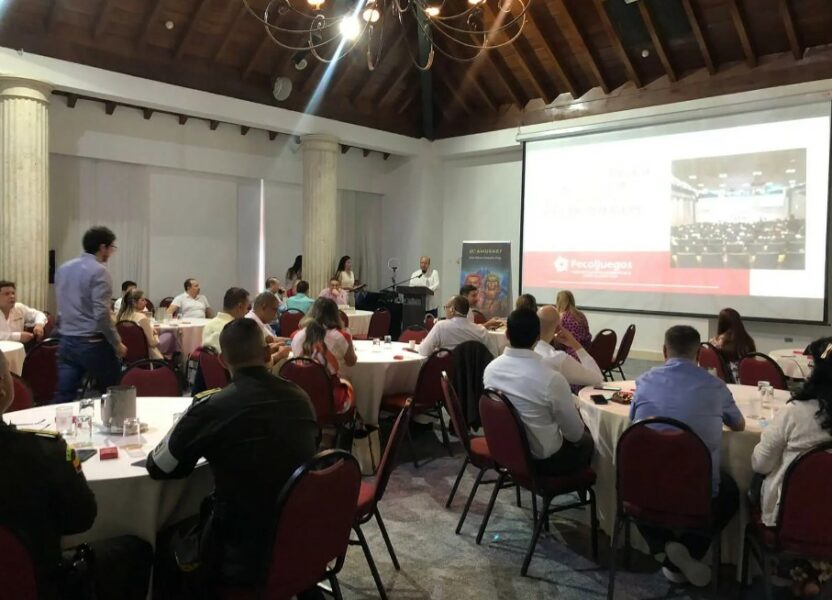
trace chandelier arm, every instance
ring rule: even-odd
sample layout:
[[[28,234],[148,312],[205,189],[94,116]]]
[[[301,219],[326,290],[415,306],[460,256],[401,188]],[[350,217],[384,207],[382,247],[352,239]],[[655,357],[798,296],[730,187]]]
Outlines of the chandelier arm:
[[[526,18],[526,14],[529,4],[527,3],[523,3],[522,0],[515,0],[523,6],[523,10],[516,15],[512,14],[512,19],[493,29],[494,32],[500,32],[522,21],[522,24],[518,26],[522,29],[525,25]],[[448,20],[452,18],[441,19],[433,17],[431,20],[437,24],[437,26],[441,25],[449,30],[461,33],[470,33],[470,30],[460,28],[440,21]],[[490,32],[482,32],[484,33],[491,33]]]
[[[523,23],[518,30],[513,35],[498,43],[489,43],[492,37],[490,34],[494,32],[475,32],[451,28],[449,29],[455,32],[472,35],[484,35],[485,39],[483,45],[470,44],[449,33],[444,25],[438,25],[433,29],[440,33],[455,43],[459,45],[471,48],[481,48],[485,50],[500,48],[512,44],[521,34],[525,25],[525,18],[524,16]]]

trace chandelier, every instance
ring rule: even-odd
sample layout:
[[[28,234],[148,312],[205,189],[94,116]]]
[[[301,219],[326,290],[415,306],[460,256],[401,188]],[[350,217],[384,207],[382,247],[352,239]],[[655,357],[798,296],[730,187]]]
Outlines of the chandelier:
[[[360,45],[365,46],[368,70],[374,70],[380,61],[385,37],[398,29],[397,34],[403,36],[408,53],[414,65],[424,71],[431,69],[436,51],[458,62],[473,62],[485,51],[509,45],[517,39],[525,26],[527,10],[530,0],[269,0],[265,8],[258,11],[251,6],[250,0],[241,0],[249,13],[261,23],[270,39],[277,45],[293,52],[310,53],[322,63],[336,62]],[[415,42],[427,52],[412,49]]]

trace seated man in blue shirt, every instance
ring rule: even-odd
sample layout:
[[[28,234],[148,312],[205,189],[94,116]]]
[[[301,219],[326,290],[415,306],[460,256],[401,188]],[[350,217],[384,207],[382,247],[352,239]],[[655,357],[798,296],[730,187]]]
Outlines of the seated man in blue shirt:
[[[704,442],[711,454],[713,510],[716,527],[723,529],[738,510],[739,496],[737,485],[727,473],[720,471],[720,451],[723,423],[735,432],[745,430],[745,420],[726,385],[696,364],[701,340],[698,331],[689,326],[676,325],[666,331],[664,344],[665,364],[650,370],[638,379],[630,413],[631,420],[635,421],[652,417],[668,417],[687,423]],[[711,544],[708,537],[691,534],[676,535],[672,531],[639,525],[639,529],[649,545],[652,555],[666,554],[663,569],[664,576],[675,583],[689,582],[699,586],[707,586],[711,577],[710,567],[701,561]]]

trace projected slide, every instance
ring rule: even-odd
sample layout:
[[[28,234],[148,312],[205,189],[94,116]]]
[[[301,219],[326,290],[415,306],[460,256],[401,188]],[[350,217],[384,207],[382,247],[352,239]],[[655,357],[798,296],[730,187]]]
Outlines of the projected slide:
[[[710,315],[729,305],[750,317],[793,320],[820,321],[824,318],[830,131],[829,105],[823,104],[661,126],[531,142],[526,145],[522,257],[522,291],[534,294],[540,301],[551,302],[559,289],[572,289],[583,307]]]

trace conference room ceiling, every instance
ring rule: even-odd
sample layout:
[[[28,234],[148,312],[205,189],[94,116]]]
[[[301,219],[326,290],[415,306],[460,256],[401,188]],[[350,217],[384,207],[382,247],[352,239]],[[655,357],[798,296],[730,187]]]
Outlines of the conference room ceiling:
[[[416,50],[416,32],[402,35],[400,28],[387,28],[380,65],[370,72],[362,46],[337,63],[328,79],[325,65],[314,59],[302,72],[293,68],[292,52],[276,46],[239,0],[6,0],[0,23],[0,45],[124,73],[413,136],[444,137],[832,77],[832,13],[832,1],[823,0],[531,0],[526,27],[513,45],[486,52],[473,63],[457,63],[438,53],[429,79],[421,76],[409,57]],[[277,75],[292,79],[293,91],[287,100],[278,103],[272,95],[272,82]],[[422,93],[428,94],[433,109],[429,119],[423,115]],[[494,0],[487,0],[486,27],[494,15]],[[252,5],[263,9],[269,0],[250,0]]]

